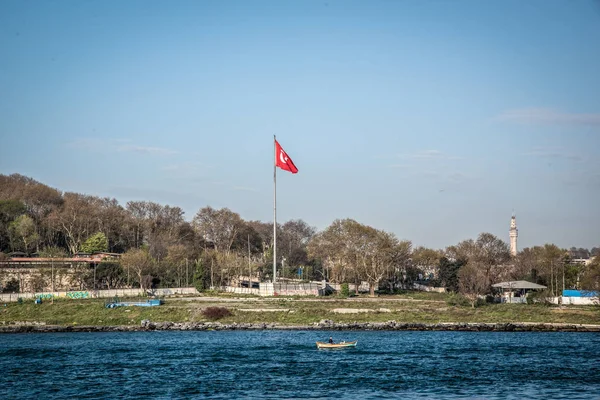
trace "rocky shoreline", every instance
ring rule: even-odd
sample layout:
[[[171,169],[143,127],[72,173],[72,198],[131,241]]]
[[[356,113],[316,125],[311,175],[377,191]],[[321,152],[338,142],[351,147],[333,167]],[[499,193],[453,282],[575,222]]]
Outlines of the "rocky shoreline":
[[[122,332],[145,331],[221,331],[244,330],[327,330],[350,331],[440,331],[503,332],[600,332],[600,325],[545,323],[438,323],[434,324],[418,323],[408,323],[392,321],[384,322],[348,323],[337,323],[331,320],[322,320],[311,325],[282,325],[274,323],[239,323],[225,324],[218,322],[187,322],[183,323],[165,322],[153,322],[145,320],[139,325],[117,326],[84,326],[74,325],[64,326],[26,323],[0,326],[0,333],[45,333],[68,332]]]

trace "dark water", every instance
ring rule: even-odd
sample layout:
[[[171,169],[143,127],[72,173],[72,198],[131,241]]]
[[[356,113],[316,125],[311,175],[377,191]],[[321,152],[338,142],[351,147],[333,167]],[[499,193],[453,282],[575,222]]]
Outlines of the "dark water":
[[[440,332],[298,332],[276,331],[252,332],[233,331],[229,332],[160,332],[37,334],[0,335],[0,399],[65,398],[340,398],[350,399],[389,398],[566,399],[600,398],[600,335],[589,333],[492,333]],[[337,340],[359,340],[357,349],[333,350],[316,350],[315,340],[327,340],[330,334]]]

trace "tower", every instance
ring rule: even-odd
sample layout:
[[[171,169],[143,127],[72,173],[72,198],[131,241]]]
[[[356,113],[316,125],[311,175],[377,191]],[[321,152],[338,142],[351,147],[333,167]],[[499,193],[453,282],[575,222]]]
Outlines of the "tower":
[[[512,256],[516,256],[517,252],[517,244],[518,230],[516,224],[516,217],[514,213],[514,211],[511,220],[509,233],[510,239],[510,252]]]

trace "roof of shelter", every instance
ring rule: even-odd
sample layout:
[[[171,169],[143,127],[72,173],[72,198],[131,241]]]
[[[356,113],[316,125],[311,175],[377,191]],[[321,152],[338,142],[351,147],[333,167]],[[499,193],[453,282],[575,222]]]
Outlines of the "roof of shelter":
[[[497,288],[510,289],[545,289],[546,286],[522,280],[518,281],[511,281],[496,283],[491,286]]]

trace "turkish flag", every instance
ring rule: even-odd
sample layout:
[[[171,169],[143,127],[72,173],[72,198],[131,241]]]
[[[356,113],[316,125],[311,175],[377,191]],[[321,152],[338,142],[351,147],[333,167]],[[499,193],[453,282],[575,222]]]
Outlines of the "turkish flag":
[[[291,159],[283,149],[279,143],[275,139],[275,165],[280,168],[284,170],[288,171],[294,174],[298,172],[298,170]]]

